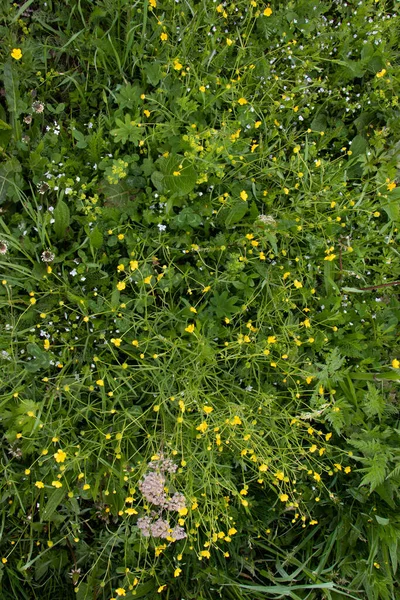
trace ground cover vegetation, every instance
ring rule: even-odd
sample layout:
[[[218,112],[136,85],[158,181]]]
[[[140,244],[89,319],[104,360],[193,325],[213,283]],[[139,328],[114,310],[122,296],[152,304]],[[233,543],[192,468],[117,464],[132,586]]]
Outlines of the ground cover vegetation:
[[[285,2],[186,0],[29,1],[22,3],[1,2],[0,139],[0,277],[1,457],[0,586],[2,599],[101,599],[136,598],[257,600],[267,598],[388,600],[398,598],[400,443],[398,384],[400,378],[399,317],[399,81],[399,3],[368,0],[360,2],[297,0]]]

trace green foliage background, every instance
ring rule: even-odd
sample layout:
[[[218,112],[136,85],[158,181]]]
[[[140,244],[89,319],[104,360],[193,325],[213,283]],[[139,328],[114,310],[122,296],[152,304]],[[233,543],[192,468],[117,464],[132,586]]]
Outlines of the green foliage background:
[[[399,2],[298,0],[285,3],[186,1],[58,0],[0,3],[0,156],[0,263],[1,459],[0,584],[2,598],[68,598],[106,600],[111,598],[224,599],[262,598],[391,600],[399,597],[399,316],[399,56]],[[187,534],[183,540],[144,537],[136,521],[154,510],[139,488],[151,462],[163,457],[173,460],[178,470],[168,478],[168,493],[184,493],[187,511],[167,515],[172,527],[179,522]]]

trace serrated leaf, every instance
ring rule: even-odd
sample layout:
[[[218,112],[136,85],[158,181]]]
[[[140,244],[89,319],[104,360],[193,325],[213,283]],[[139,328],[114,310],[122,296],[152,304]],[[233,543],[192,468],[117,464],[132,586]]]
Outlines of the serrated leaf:
[[[64,235],[70,223],[70,211],[68,205],[64,201],[60,199],[57,204],[53,214],[55,220],[54,227],[55,232],[57,237],[60,238]]]
[[[375,453],[370,462],[368,468],[363,469],[366,473],[361,482],[360,485],[370,485],[370,492],[374,491],[374,489],[383,483],[385,479],[386,474],[387,458],[384,454],[380,453]]]

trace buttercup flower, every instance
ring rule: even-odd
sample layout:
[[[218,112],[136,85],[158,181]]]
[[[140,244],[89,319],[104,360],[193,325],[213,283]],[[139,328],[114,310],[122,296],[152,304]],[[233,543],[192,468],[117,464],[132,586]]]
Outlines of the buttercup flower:
[[[17,48],[14,48],[11,53],[11,57],[15,59],[16,60],[20,60],[22,57],[22,53],[21,49]]]

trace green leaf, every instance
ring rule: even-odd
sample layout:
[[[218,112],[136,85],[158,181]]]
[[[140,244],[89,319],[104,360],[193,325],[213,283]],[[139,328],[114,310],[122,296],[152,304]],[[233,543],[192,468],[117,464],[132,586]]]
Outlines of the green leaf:
[[[193,227],[198,227],[202,221],[202,217],[191,208],[186,206],[173,220],[173,224],[180,229],[184,229],[188,226]]]
[[[63,488],[58,488],[53,491],[49,496],[48,501],[40,512],[40,522],[52,520],[51,519],[57,508],[65,496],[65,492]]]
[[[151,176],[151,180],[156,189],[160,192],[164,192],[164,184],[163,186],[164,175],[159,171],[154,171]]]
[[[352,153],[352,157],[358,157],[359,155],[364,154],[366,150],[368,145],[366,140],[363,136],[359,135],[356,135],[352,140],[350,148]]]
[[[70,223],[70,211],[68,206],[61,198],[57,204],[53,214],[55,220],[54,227],[55,232],[57,237],[59,238],[63,237]]]
[[[96,225],[96,227],[92,230],[92,231],[89,236],[89,240],[92,247],[97,250],[98,249],[103,245],[103,241],[104,241],[103,235]]]
[[[72,131],[73,136],[77,141],[77,142],[76,146],[81,149],[85,148],[87,147],[87,143],[84,134],[79,131],[80,130],[74,129]]]
[[[390,522],[391,521],[387,518],[384,518],[377,515],[375,515],[376,520],[379,524],[384,526],[389,524]]]
[[[236,310],[237,308],[236,304],[238,300],[238,297],[229,295],[231,294],[227,291],[224,291],[220,294],[216,291],[210,300],[210,304],[214,307],[216,316],[219,318],[228,317],[232,315]]]
[[[114,137],[114,142],[122,142],[124,145],[128,140],[133,143],[137,146],[142,137],[142,128],[138,127],[138,123],[136,121],[132,120],[130,115],[126,113],[124,120],[116,118],[115,121],[118,127],[114,129],[110,132]]]
[[[241,201],[234,204],[230,209],[225,219],[225,226],[229,227],[238,222],[243,218],[247,211],[248,205],[247,201]]]
[[[311,123],[310,128],[314,131],[323,132],[321,131],[326,131],[327,125],[327,121],[326,117],[324,113],[318,113],[320,114],[316,115]]]
[[[164,182],[167,190],[179,196],[188,195],[194,188],[196,183],[197,175],[195,170],[191,164],[189,164],[179,157],[175,156],[170,156],[162,165],[162,170],[164,174]]]
[[[27,343],[27,352],[33,359],[29,361],[24,361],[24,367],[27,371],[32,372],[36,372],[42,369],[45,369],[49,367],[52,358],[52,354],[39,347],[36,343]]]
[[[399,200],[396,200],[392,202],[383,206],[382,207],[382,208],[387,214],[390,220],[394,222],[394,223],[398,223],[400,220],[400,204]]]
[[[21,113],[25,108],[25,103],[21,101],[19,91],[19,81],[11,63],[7,61],[4,65],[3,77],[5,92],[6,99],[9,110],[13,115],[14,119],[17,119]]]
[[[162,72],[161,67],[161,63],[154,61],[153,62],[144,64],[144,71],[146,75],[148,83],[150,83],[153,87],[157,86],[161,79]]]
[[[360,485],[369,485],[371,494],[374,490],[374,489],[384,482],[386,474],[387,460],[387,456],[381,452],[382,453],[376,453],[372,458],[368,467],[362,470],[366,472],[366,473],[361,482]]]

